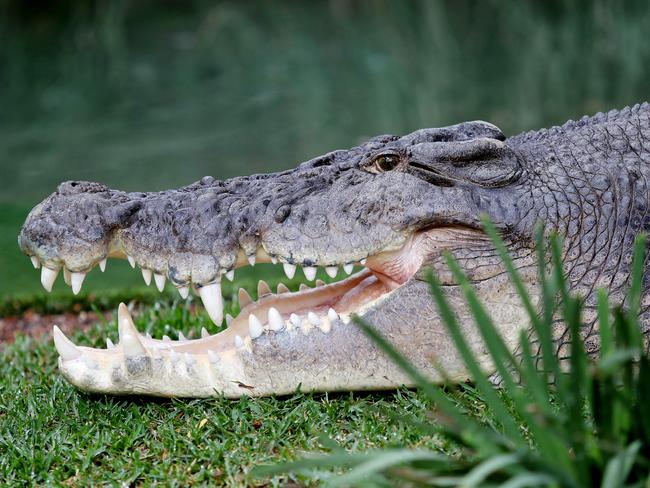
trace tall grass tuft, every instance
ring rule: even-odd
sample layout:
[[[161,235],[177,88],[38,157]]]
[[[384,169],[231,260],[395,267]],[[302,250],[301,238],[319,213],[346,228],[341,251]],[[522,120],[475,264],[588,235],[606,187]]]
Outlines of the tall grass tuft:
[[[485,219],[484,226],[498,251],[528,313],[532,328],[520,334],[518,353],[510,351],[452,255],[446,255],[448,265],[464,292],[465,298],[501,380],[498,389],[485,378],[460,329],[454,313],[435,275],[429,275],[431,291],[445,326],[470,372],[474,375],[475,389],[496,420],[488,425],[464,413],[446,390],[430,382],[377,331],[359,319],[357,323],[409,376],[436,407],[435,423],[418,425],[425,436],[434,431],[458,447],[453,456],[428,450],[399,448],[353,453],[331,445],[331,453],[276,466],[260,468],[259,473],[293,472],[317,477],[334,486],[500,486],[509,488],[534,486],[591,487],[650,486],[650,417],[646,410],[650,402],[650,357],[644,347],[638,317],[641,295],[646,237],[642,234],[636,239],[630,288],[625,308],[610,305],[606,291],[598,290],[597,313],[601,346],[598,358],[588,358],[580,333],[583,299],[571,293],[565,280],[560,256],[561,242],[555,234],[545,241],[540,230],[537,239],[541,293],[541,312],[535,308],[494,226]],[[559,360],[550,332],[553,318],[560,315],[570,331],[570,354],[566,364]]]

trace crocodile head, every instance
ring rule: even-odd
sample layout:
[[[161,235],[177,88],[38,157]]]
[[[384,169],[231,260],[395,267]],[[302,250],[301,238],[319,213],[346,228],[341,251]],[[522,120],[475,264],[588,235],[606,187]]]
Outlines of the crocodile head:
[[[55,326],[54,339],[60,355],[59,366],[65,378],[83,390],[119,394],[145,394],[165,396],[258,395],[290,393],[300,386],[305,390],[383,389],[410,382],[353,324],[347,324],[354,313],[364,317],[397,345],[411,360],[437,378],[432,361],[443,367],[454,380],[468,376],[440,320],[423,278],[424,267],[432,268],[438,275],[468,332],[473,326],[462,296],[443,263],[442,250],[452,249],[508,337],[513,338],[526,321],[516,296],[509,286],[491,244],[481,229],[480,217],[485,212],[502,232],[516,258],[528,264],[531,222],[526,219],[528,197],[520,158],[497,127],[484,122],[470,122],[448,127],[422,130],[403,136],[381,136],[348,150],[335,151],[305,162],[290,171],[218,181],[209,177],[181,189],[152,193],[128,193],[110,189],[98,183],[66,182],[30,212],[19,236],[19,246],[41,270],[42,285],[49,291],[60,270],[76,294],[86,275],[95,265],[105,268],[107,258],[126,258],[161,290],[168,280],[185,297],[193,288],[217,326],[223,323],[222,279],[236,280],[235,269],[267,261],[281,266],[291,279],[300,267],[306,281],[314,281],[318,266],[339,281],[290,292],[282,284],[274,294],[262,280],[256,302],[240,289],[241,313],[220,333],[193,340],[160,340],[139,335],[125,306],[119,309],[119,344],[101,350],[75,346]],[[490,366],[479,340],[470,340],[482,358],[487,371]]]

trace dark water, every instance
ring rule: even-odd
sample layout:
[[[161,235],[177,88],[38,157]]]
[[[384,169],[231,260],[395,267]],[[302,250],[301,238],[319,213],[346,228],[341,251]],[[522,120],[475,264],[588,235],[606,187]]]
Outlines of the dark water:
[[[37,4],[17,1],[0,3],[0,204],[18,206],[19,211],[3,215],[3,267],[11,268],[18,224],[6,217],[35,204],[65,179],[93,179],[124,190],[156,190],[187,184],[209,174],[218,178],[288,168],[320,153],[358,143],[362,138],[381,133],[402,133],[426,126],[440,126],[470,119],[488,119],[510,134],[650,99],[650,2],[590,1],[355,1],[336,0],[301,2],[61,2]]]

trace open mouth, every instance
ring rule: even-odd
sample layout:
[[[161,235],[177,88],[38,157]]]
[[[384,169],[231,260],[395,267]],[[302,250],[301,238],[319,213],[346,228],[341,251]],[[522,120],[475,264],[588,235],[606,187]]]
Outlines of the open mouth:
[[[120,304],[118,317],[120,342],[116,345],[107,339],[107,349],[92,349],[92,355],[136,356],[146,352],[155,355],[168,356],[173,362],[181,357],[188,361],[195,361],[197,355],[206,357],[211,361],[219,361],[221,357],[243,350],[253,351],[255,340],[266,334],[292,334],[330,333],[335,326],[345,326],[354,314],[362,314],[411,279],[431,252],[444,248],[446,243],[453,239],[443,227],[410,234],[399,249],[384,251],[353,263],[326,267],[325,271],[332,278],[343,277],[338,281],[328,284],[316,279],[317,267],[302,267],[306,282],[316,282],[315,288],[303,283],[298,292],[292,292],[281,282],[274,293],[266,282],[261,279],[258,285],[258,298],[255,302],[243,288],[239,290],[240,312],[237,317],[225,316],[227,328],[212,336],[203,328],[200,339],[187,339],[181,335],[179,340],[174,341],[167,337],[156,339],[139,334],[125,305]],[[223,309],[220,281],[193,289],[201,297],[208,314],[217,325],[221,325]],[[55,326],[55,343],[63,361],[77,359],[86,348],[73,345]],[[262,263],[280,264],[277,259],[269,256],[263,248],[259,248],[254,259],[241,256],[237,263],[237,268]],[[42,279],[45,287],[50,290],[57,271],[42,265]],[[64,270],[64,277],[77,293],[80,287],[78,273],[70,273]],[[290,280],[298,273],[295,265],[282,263],[285,272]],[[114,248],[110,257],[126,257],[135,268],[136,262]],[[149,285],[153,273],[146,269],[142,269],[144,279]],[[154,274],[156,284],[161,292],[166,282]],[[182,296],[187,296],[190,287],[178,287]],[[227,279],[234,279],[234,270],[226,274]],[[32,257],[35,267],[40,265],[38,258]],[[106,265],[105,261],[99,264],[103,271]],[[355,267],[363,267],[360,271],[354,272]]]

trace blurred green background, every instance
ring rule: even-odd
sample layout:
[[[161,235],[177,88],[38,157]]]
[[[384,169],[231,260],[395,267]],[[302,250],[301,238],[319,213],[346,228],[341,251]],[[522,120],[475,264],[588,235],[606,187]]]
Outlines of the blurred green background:
[[[354,1],[350,0],[250,2],[164,1],[0,1],[0,296],[28,293],[42,295],[38,274],[18,251],[15,239],[27,211],[66,179],[96,180],[118,189],[150,191],[188,184],[207,174],[219,178],[289,168],[320,153],[357,144],[363,138],[381,133],[399,133],[480,118],[494,123],[510,134],[650,99],[650,3],[646,1],[499,1],[495,0],[403,1]],[[91,273],[86,288],[101,289],[141,283],[140,275],[111,262],[107,274]]]

